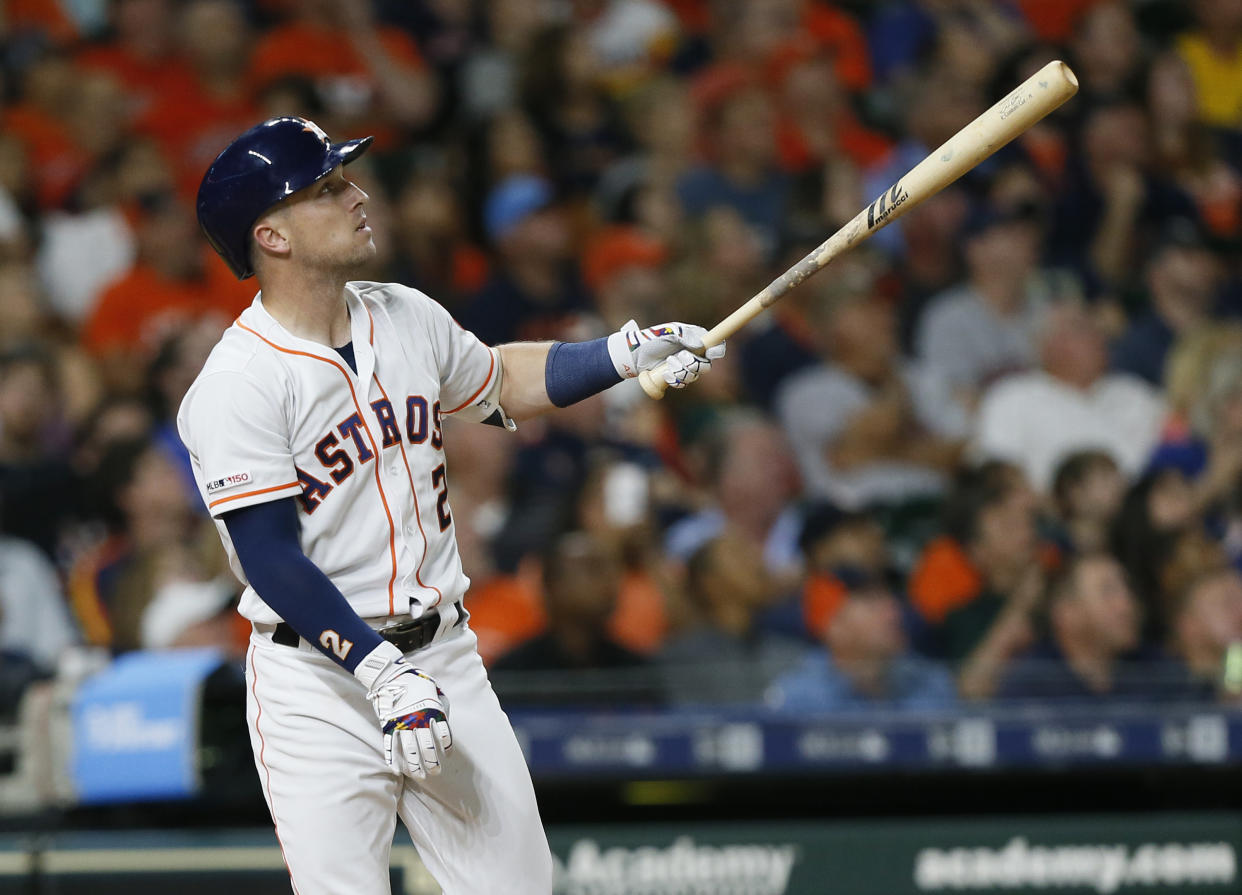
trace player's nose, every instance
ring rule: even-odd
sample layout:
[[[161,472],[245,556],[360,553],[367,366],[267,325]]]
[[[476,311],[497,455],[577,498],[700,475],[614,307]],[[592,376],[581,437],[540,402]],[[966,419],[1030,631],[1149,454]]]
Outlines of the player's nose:
[[[350,182],[352,190],[350,194],[352,199],[350,206],[351,210],[364,206],[369,199],[369,195],[364,191],[356,183]]]

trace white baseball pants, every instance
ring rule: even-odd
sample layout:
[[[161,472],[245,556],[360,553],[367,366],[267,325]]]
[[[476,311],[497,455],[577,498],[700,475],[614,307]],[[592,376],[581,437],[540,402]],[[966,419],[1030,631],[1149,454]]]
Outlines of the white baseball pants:
[[[247,663],[247,713],[255,764],[296,895],[390,895],[389,862],[397,815],[401,817],[424,864],[447,895],[549,895],[552,888],[552,863],[524,756],[486,676],[473,633],[464,624],[407,658],[434,677],[448,698],[453,744],[439,775],[421,782],[394,774],[384,759],[379,723],[361,685],[350,674],[303,641],[298,648],[274,644],[267,635],[253,632]]]

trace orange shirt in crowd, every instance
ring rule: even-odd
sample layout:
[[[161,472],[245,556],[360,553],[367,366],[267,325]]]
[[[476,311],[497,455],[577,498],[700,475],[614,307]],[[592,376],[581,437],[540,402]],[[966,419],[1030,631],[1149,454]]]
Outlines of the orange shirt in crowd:
[[[3,129],[18,138],[27,153],[30,171],[33,177],[37,201],[42,208],[56,208],[63,205],[89,168],[91,157],[73,141],[64,125],[51,115],[28,105],[18,105],[6,111],[3,116]]]
[[[817,639],[822,638],[838,609],[844,604],[847,594],[845,586],[833,576],[826,573],[812,573],[804,584],[802,596],[803,619],[806,630]]]
[[[970,603],[983,591],[983,579],[955,538],[942,536],[931,541],[924,549],[909,580],[909,592],[913,605],[928,622],[940,625],[950,612]]]
[[[327,83],[327,94],[333,94],[334,81],[349,95],[350,107],[359,106],[357,94],[370,92],[375,86],[366,61],[339,31],[296,21],[276,27],[263,38],[255,49],[249,74],[252,90],[256,93],[274,81],[290,76],[301,76]],[[382,26],[377,29],[380,44],[396,66],[411,71],[421,70],[425,65],[416,44],[406,33],[397,28]],[[375,136],[377,148],[390,148],[399,136],[394,129],[379,122],[367,122],[365,130]],[[370,96],[362,96],[363,109]]]
[[[160,145],[166,158],[174,165],[179,188],[185,197],[195,197],[202,176],[215,158],[236,135],[246,130],[261,120],[261,112],[248,96],[223,100],[208,93],[195,80],[184,84],[177,82],[159,96],[135,125],[136,132],[153,137]]]
[[[803,25],[807,33],[831,53],[835,61],[835,72],[841,84],[849,90],[855,92],[866,88],[871,84],[872,75],[865,35],[861,27],[853,17],[831,6],[808,1],[804,4]]]
[[[892,147],[892,142],[882,134],[868,129],[862,125],[850,114],[840,115],[834,126],[837,143],[842,153],[861,168],[867,168],[879,162]],[[825,160],[815,158],[801,130],[797,119],[789,115],[781,115],[776,124],[776,140],[778,153],[782,167],[791,172],[804,171]]]
[[[6,24],[11,31],[36,30],[42,31],[56,44],[69,44],[77,38],[77,30],[71,19],[67,16],[58,0],[7,0],[5,8]]]
[[[83,346],[97,355],[119,350],[139,350],[152,348],[167,330],[179,323],[213,313],[219,315],[225,323],[231,321],[251,303],[256,288],[251,281],[237,281],[214,255],[206,261],[207,272],[202,281],[176,281],[165,278],[148,265],[140,263],[104,290],[83,329],[82,340]]]
[[[657,584],[646,572],[631,569],[624,574],[620,583],[617,604],[609,620],[608,631],[614,640],[633,651],[643,654],[652,654],[663,645],[668,629],[668,619],[664,596]]]
[[[175,57],[153,60],[139,58],[120,46],[105,44],[84,49],[75,56],[76,63],[84,68],[104,71],[113,74],[125,88],[130,102],[129,112],[132,120],[137,121],[147,115],[160,97],[166,95],[182,95],[195,88],[195,74],[185,62]]]
[[[470,617],[470,626],[478,638],[478,651],[486,663],[490,663],[520,644],[542,633],[546,627],[546,614],[540,593],[532,583],[517,575],[500,575],[470,589],[466,604]],[[650,655],[663,645],[668,629],[668,618],[663,593],[649,575],[639,571],[627,571],[619,584],[617,604],[608,622],[608,633],[617,642],[636,652]]]
[[[255,49],[250,72],[251,81],[255,89],[261,89],[273,81],[286,76],[299,75],[314,78],[326,76],[350,77],[369,77],[369,68],[348,40],[336,31],[301,22],[292,22],[277,27],[266,34]],[[400,29],[381,26],[378,30],[381,45],[396,64],[411,68],[422,68],[423,60],[413,40]]]
[[[465,606],[470,614],[469,624],[478,639],[478,651],[485,663],[489,664],[519,644],[539,634],[544,628],[546,619],[540,595],[527,581],[517,575],[497,575],[482,584],[470,587]]]
[[[1063,43],[1070,37],[1082,14],[1102,0],[1019,0],[1018,4],[1025,18],[1037,36],[1043,41],[1055,43]]]

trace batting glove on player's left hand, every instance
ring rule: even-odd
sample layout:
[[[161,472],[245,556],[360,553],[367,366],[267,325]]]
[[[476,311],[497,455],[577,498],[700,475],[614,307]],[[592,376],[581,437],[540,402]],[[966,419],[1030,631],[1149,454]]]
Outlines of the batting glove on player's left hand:
[[[683,388],[696,380],[710,368],[711,362],[725,356],[725,344],[721,344],[706,348],[702,342],[706,329],[697,325],[674,322],[639,330],[635,320],[629,320],[620,331],[609,337],[608,344],[610,356],[618,373],[625,378],[634,378],[642,372],[652,370],[664,362],[663,378],[671,388]]]
[[[448,700],[432,678],[406,661],[397,647],[385,641],[360,662],[354,673],[368,688],[368,696],[382,725],[385,758],[394,771],[419,779],[440,773],[443,756],[453,746],[448,720]]]

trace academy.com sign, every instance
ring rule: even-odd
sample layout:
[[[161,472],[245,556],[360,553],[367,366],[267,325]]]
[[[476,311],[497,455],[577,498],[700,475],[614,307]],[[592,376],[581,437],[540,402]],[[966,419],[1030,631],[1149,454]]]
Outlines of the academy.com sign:
[[[676,838],[668,847],[610,847],[602,849],[594,839],[587,838],[575,840],[564,862],[557,858],[555,893],[559,895],[785,895],[796,858],[796,847],[789,844],[735,844],[714,846],[697,844],[690,836]]]
[[[1085,888],[1108,895],[1124,888],[1128,891],[1160,886],[1226,886],[1237,880],[1237,857],[1233,845],[1228,842],[1116,844],[1030,845],[1025,838],[1016,837],[1000,848],[926,848],[917,853],[913,877],[920,892],[1039,890],[1050,888]]]

